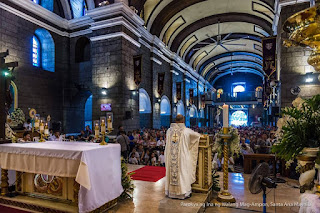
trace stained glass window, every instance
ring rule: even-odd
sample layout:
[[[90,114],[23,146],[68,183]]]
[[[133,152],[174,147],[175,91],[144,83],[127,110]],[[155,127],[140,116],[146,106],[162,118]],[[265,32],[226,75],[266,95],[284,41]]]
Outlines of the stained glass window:
[[[240,85],[238,85],[234,87],[233,90],[233,96],[236,97],[237,97],[237,93],[244,92],[245,92],[245,90],[244,86]]]
[[[33,52],[32,57],[33,62],[33,66],[35,66],[39,67],[40,65],[39,60],[40,62],[40,45],[39,41],[37,37],[33,36],[33,42],[32,46],[33,48],[32,47]]]
[[[240,126],[247,125],[248,119],[248,118],[247,114],[243,111],[239,110],[240,111],[236,111],[232,113],[231,118],[231,124],[236,126]]]

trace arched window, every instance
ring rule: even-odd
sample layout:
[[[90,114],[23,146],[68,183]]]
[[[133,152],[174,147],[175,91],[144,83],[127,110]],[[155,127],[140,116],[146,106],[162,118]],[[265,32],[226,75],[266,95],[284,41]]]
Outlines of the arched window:
[[[87,100],[85,104],[85,111],[84,115],[85,121],[85,126],[89,125],[92,130],[92,95],[90,95]]]
[[[139,91],[139,112],[142,113],[151,113],[152,109],[151,111],[151,103],[150,98],[148,94],[145,89],[140,88]]]
[[[234,112],[233,112],[231,116],[231,124],[236,126],[240,126],[247,125],[248,120],[248,116],[247,115],[244,111],[239,110]]]
[[[54,6],[53,1],[55,0],[32,0],[33,2],[40,5],[50,11],[53,11]]]
[[[233,90],[233,96],[236,97],[237,97],[237,93],[245,92],[245,87],[242,85],[234,85]]]
[[[242,85],[238,85],[234,87],[233,92],[235,93],[240,92],[244,92],[245,90],[245,89]]]
[[[163,96],[161,99],[160,108],[160,114],[163,115],[171,115],[171,107],[170,102],[167,96]]]
[[[78,18],[83,16],[87,13],[86,12],[87,9],[85,0],[70,0],[71,6],[73,17],[74,18]]]
[[[77,63],[86,61],[90,61],[91,56],[90,55],[90,41],[89,39],[85,37],[82,37],[78,39],[75,46],[75,60]]]
[[[54,41],[51,35],[47,30],[40,28],[35,31],[35,36],[33,36],[32,45],[32,57],[33,65],[41,68],[48,71],[54,72],[55,70],[55,46]]]
[[[41,66],[40,65],[40,59],[41,51],[39,39],[35,36],[33,36],[32,52],[33,56],[32,54],[33,65],[37,67]]]
[[[197,108],[193,105],[192,105],[189,111],[189,114],[190,118],[197,118],[198,116]]]
[[[9,110],[10,113],[14,111],[14,109],[18,108],[18,92],[16,84],[12,81],[11,80],[10,89],[11,96],[13,100],[13,102],[11,108]]]
[[[184,110],[184,105],[182,101],[180,100],[177,105],[177,114],[180,115],[178,114],[185,115]]]

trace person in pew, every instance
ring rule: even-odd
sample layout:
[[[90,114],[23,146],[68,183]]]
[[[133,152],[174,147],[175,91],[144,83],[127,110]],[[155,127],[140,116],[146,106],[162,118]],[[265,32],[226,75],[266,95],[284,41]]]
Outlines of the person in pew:
[[[32,129],[32,124],[30,119],[29,119],[23,124],[24,130],[29,131],[33,130]]]
[[[129,163],[132,164],[138,165],[138,160],[135,155],[135,153],[131,153],[129,160]]]
[[[18,142],[24,143],[22,142],[31,142],[31,137],[29,132],[24,132],[23,137],[23,138],[18,139]]]
[[[120,131],[120,135],[116,138],[116,142],[120,144],[121,146],[121,153],[122,157],[124,157],[127,161],[128,156],[130,140],[129,140],[128,136],[127,136],[125,131]]]
[[[80,135],[78,137],[78,141],[84,141],[88,140],[89,136],[86,136],[85,131],[81,130]]]
[[[51,136],[49,137],[49,141],[62,141],[62,136],[61,138],[60,131],[59,130],[55,130],[53,136]]]

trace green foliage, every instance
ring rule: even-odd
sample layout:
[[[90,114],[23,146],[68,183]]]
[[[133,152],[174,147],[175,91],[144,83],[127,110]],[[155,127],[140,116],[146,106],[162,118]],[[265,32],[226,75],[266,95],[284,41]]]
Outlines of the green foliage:
[[[273,146],[272,151],[282,158],[288,161],[295,158],[305,147],[312,147],[312,148],[320,146],[320,95],[317,95],[307,100],[303,100],[300,98],[296,99],[293,103],[293,107],[285,108],[282,113],[283,117],[278,121],[278,132],[277,130],[278,143]]]
[[[132,195],[134,190],[134,184],[132,182],[131,175],[135,174],[133,173],[128,174],[128,168],[126,163],[123,157],[121,157],[121,163],[122,177],[121,182],[122,180],[122,186],[124,190],[120,197],[123,199],[132,199]]]
[[[215,191],[219,192],[220,191],[219,178],[220,176],[218,175],[216,170],[213,170],[212,173],[212,181],[213,185],[212,186],[212,190]]]

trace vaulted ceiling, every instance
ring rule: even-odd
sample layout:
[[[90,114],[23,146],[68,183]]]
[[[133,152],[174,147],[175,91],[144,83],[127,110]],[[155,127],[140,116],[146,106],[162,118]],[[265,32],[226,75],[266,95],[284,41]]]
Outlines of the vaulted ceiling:
[[[146,28],[154,35],[158,36],[172,51],[176,53],[208,81],[212,83],[218,78],[234,72],[249,73],[254,73],[263,77],[264,75],[262,68],[262,54],[261,39],[273,35],[272,28],[274,16],[274,8],[275,0],[129,0],[129,4],[137,9],[140,16],[144,19]],[[84,0],[60,0],[66,19],[74,18],[71,12],[77,8],[81,8]],[[85,0],[87,9],[92,9],[98,6],[103,0]],[[115,0],[109,0],[111,4]]]
[[[143,9],[141,9],[141,17],[145,20],[145,24],[148,30],[153,34],[159,37],[169,48],[180,56],[191,66],[208,81],[212,83],[218,78],[233,72],[254,73],[263,77],[264,75],[262,68],[262,55],[261,38],[273,35],[272,28],[274,13],[274,0],[167,0],[147,0],[145,1],[139,1],[144,3]]]

